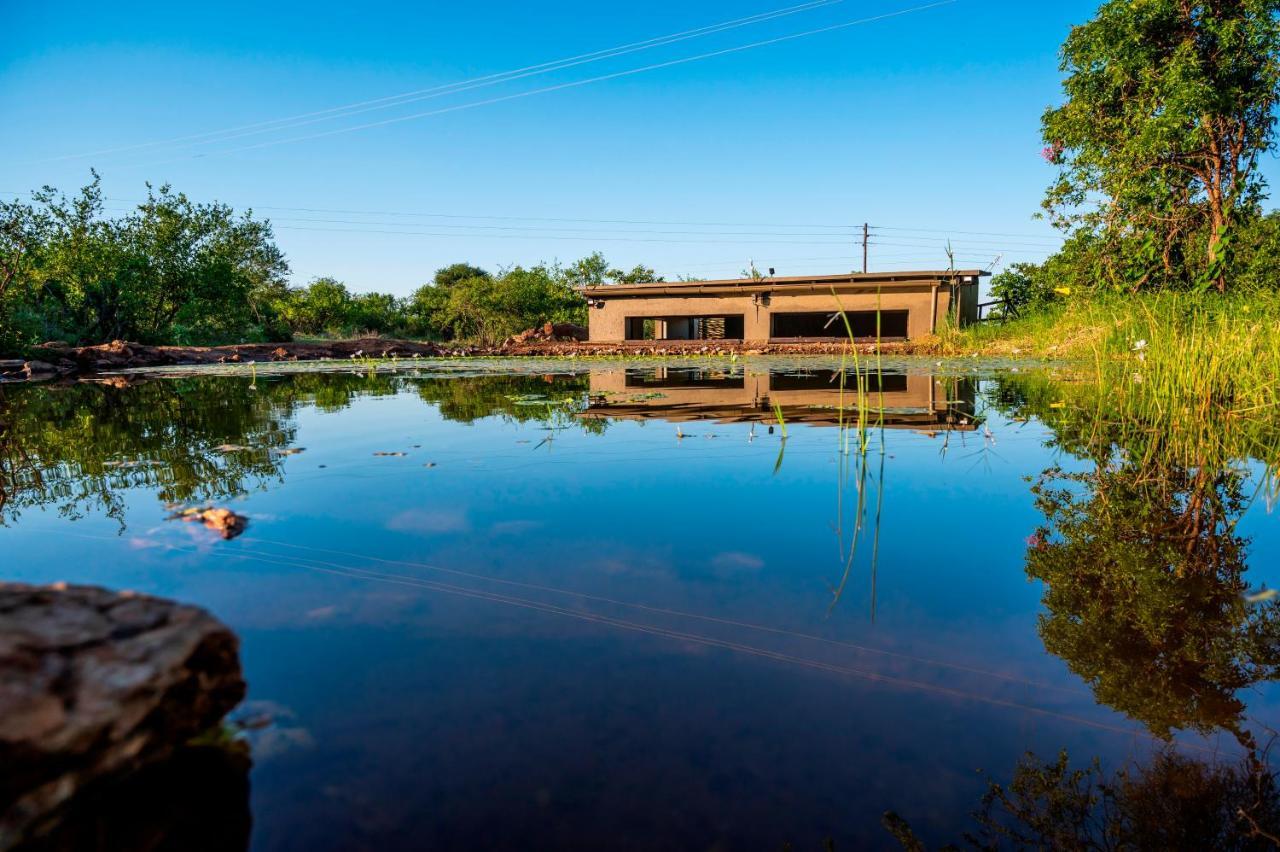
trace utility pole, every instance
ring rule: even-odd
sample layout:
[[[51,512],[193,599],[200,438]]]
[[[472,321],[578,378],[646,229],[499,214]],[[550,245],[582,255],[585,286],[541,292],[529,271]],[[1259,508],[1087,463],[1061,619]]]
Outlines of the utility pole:
[[[862,271],[865,275],[868,271],[868,251],[869,227],[869,223],[864,223],[862,230]]]

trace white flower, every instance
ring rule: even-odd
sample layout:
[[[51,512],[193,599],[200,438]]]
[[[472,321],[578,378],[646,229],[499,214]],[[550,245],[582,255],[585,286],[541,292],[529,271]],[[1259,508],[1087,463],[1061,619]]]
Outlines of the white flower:
[[[1134,342],[1132,346],[1132,351],[1139,351],[1145,349],[1147,345],[1147,341],[1145,339],[1141,339]]]
[[[1139,373],[1136,372],[1132,374],[1132,381],[1137,384],[1141,384],[1143,381],[1143,376]]]

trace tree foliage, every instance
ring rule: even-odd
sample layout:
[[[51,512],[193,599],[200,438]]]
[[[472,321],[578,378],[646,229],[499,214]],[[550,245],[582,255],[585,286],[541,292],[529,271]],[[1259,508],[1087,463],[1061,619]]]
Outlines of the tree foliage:
[[[236,215],[228,205],[196,203],[167,186],[148,188],[148,199],[127,214],[114,219],[105,217],[99,181],[97,177],[71,199],[48,187],[34,194],[32,202],[15,201],[0,203],[0,347],[11,350],[49,338],[85,343],[124,338],[150,343],[196,343],[269,338],[281,330],[271,310],[272,299],[283,289],[289,266],[274,243],[270,225],[248,214]]]
[[[1055,286],[1044,265],[1028,263],[1015,263],[992,278],[990,288],[991,296],[1003,302],[1002,311],[1012,315],[1016,315],[1028,310],[1036,310],[1044,307],[1055,299]]]
[[[1234,234],[1256,217],[1265,184],[1257,169],[1258,157],[1274,148],[1275,109],[1280,91],[1280,0],[1107,0],[1093,21],[1073,29],[1061,51],[1065,102],[1045,113],[1042,124],[1046,158],[1060,167],[1058,178],[1047,192],[1044,205],[1056,225],[1091,237],[1075,247],[1077,265],[1087,267],[1100,283],[1133,290],[1167,286],[1227,287],[1233,268]]]
[[[586,308],[578,288],[602,283],[662,280],[641,263],[630,270],[615,269],[599,251],[566,266],[545,264],[504,268],[495,273],[464,262],[439,268],[432,281],[404,298],[382,291],[357,292],[332,276],[316,277],[304,286],[290,287],[286,258],[274,242],[270,223],[218,203],[199,204],[165,186],[149,190],[147,200],[122,216],[106,217],[97,174],[90,183],[70,199],[50,187],[33,194],[31,201],[0,202],[0,353],[18,353],[47,339],[85,345],[119,339],[158,344],[210,344],[289,339],[294,335],[340,336],[366,334],[497,343],[516,332],[550,323],[586,323]]]

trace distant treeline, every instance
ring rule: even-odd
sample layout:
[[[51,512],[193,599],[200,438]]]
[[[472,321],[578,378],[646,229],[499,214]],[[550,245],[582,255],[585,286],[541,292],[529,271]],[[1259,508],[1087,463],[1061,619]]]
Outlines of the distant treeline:
[[[374,333],[421,338],[495,341],[546,322],[586,322],[586,304],[575,288],[587,284],[657,280],[653,270],[640,265],[629,271],[613,269],[599,252],[568,265],[546,264],[489,271],[461,262],[438,270],[433,279],[405,299],[379,292],[353,293],[341,281],[321,276],[304,287],[289,287],[287,259],[275,243],[270,223],[220,203],[197,203],[165,186],[149,188],[147,200],[119,216],[106,216],[97,174],[91,182],[71,198],[47,187],[25,201],[0,202],[0,353],[16,353],[48,339],[84,345],[120,339],[156,344],[211,344],[284,340],[304,336]]]

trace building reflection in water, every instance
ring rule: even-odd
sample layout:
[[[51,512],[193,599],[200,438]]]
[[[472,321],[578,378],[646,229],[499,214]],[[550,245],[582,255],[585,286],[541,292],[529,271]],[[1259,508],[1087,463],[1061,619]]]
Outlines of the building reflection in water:
[[[778,370],[758,373],[732,367],[654,366],[621,370],[593,370],[590,375],[590,403],[578,416],[589,419],[660,419],[672,422],[707,420],[723,423],[776,422],[779,409],[786,422],[819,425],[849,425],[850,412],[858,410],[858,375],[851,369],[845,370],[843,388],[840,369]],[[863,409],[875,415],[874,425],[881,425],[879,413],[883,410],[883,427],[928,430],[974,430],[976,383],[966,378],[943,378],[923,373],[862,373]]]

